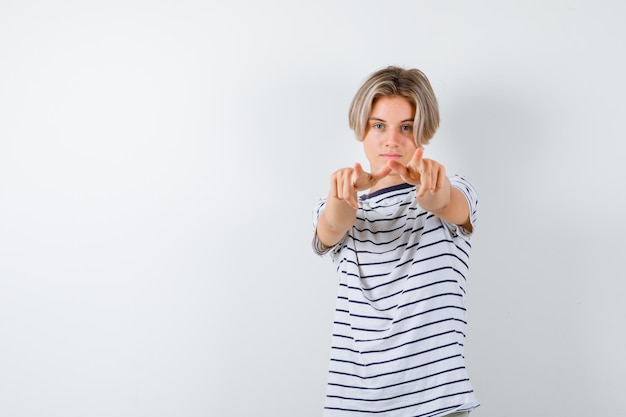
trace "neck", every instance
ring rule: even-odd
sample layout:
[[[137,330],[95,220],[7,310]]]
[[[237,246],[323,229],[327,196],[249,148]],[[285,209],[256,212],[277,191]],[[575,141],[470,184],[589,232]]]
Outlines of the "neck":
[[[389,175],[377,182],[374,186],[369,189],[368,193],[370,194],[384,188],[387,188],[395,185],[402,184],[405,182],[400,175]]]

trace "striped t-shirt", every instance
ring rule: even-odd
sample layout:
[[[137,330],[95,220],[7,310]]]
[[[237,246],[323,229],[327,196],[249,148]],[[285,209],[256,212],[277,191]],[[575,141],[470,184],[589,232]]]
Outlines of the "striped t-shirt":
[[[329,254],[338,272],[339,284],[334,321],[324,416],[362,416],[366,415],[392,417],[440,416],[456,411],[471,410],[479,405],[471,385],[464,361],[464,341],[467,323],[464,299],[468,274],[471,234],[459,226],[448,224],[417,205],[415,185],[402,184],[360,196],[355,224],[338,244],[328,249],[314,236],[313,246],[318,255]],[[460,175],[449,176],[451,184],[463,192],[469,204],[471,225],[476,223],[477,195],[473,186]],[[323,197],[313,211],[314,228],[326,202]]]

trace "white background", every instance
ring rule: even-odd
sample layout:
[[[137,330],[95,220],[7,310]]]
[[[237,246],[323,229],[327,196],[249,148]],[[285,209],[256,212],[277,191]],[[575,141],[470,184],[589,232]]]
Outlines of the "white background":
[[[626,325],[624,254],[624,99],[626,92],[624,53],[626,5],[619,1],[249,1],[1,1],[0,5],[0,415],[4,417],[193,416],[321,416],[336,282],[330,259],[315,257],[310,247],[313,205],[326,191],[332,170],[366,160],[347,125],[347,108],[359,84],[373,71],[390,64],[420,68],[429,76],[440,102],[442,125],[425,155],[470,178],[480,193],[480,213],[475,236],[468,299],[470,311],[467,362],[481,405],[475,417],[625,415]]]

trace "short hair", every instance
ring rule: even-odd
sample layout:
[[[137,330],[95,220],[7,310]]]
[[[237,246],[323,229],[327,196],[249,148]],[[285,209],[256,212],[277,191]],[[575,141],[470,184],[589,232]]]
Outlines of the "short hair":
[[[407,99],[415,109],[414,128],[414,141],[418,147],[427,144],[434,135],[439,125],[439,115],[438,102],[428,79],[423,72],[417,69],[406,69],[395,66],[389,66],[375,72],[366,79],[353,98],[349,110],[349,126],[354,132],[357,140],[362,141],[367,133],[369,125],[369,119],[373,106],[379,98],[387,96],[399,96]]]

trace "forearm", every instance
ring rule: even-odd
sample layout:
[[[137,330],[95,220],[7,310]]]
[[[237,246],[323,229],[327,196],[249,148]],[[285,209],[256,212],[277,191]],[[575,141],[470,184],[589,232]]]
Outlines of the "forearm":
[[[321,243],[328,247],[333,246],[340,241],[348,230],[354,225],[356,218],[356,210],[345,201],[337,198],[329,196],[323,210],[320,214],[319,220],[317,226],[317,235]]]
[[[469,219],[469,207],[466,199],[462,192],[456,188],[451,186],[449,179],[446,177],[443,186],[437,192],[433,193],[427,192],[423,197],[417,198],[418,204],[424,209],[434,214],[441,219],[449,223],[464,226],[467,230],[471,230],[471,225]]]

